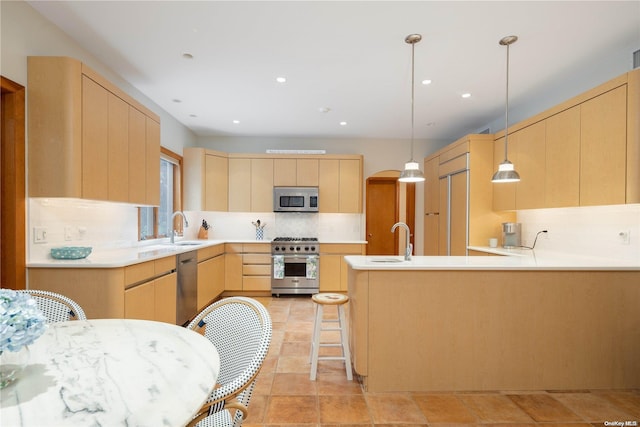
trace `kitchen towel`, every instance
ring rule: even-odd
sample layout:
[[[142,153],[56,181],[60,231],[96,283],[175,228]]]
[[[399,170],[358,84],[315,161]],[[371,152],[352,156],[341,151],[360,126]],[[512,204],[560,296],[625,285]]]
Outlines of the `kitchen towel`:
[[[272,256],[273,260],[273,275],[274,279],[284,279],[284,256],[282,255],[274,255]]]
[[[318,270],[318,256],[316,255],[311,255],[307,257],[306,266],[306,278],[309,279],[315,279],[317,278]]]

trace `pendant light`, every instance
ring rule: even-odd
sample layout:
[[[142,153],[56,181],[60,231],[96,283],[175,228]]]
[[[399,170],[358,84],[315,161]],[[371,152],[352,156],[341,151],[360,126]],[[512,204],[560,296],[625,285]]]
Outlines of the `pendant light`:
[[[514,166],[508,159],[507,153],[508,147],[508,132],[509,88],[509,46],[517,41],[519,37],[511,35],[513,36],[506,36],[499,41],[499,44],[507,47],[506,66],[506,101],[505,124],[504,149],[505,157],[503,162],[499,166],[498,171],[495,172],[492,178],[492,182],[496,183],[519,182],[520,178],[519,174],[515,171]]]
[[[414,60],[414,56],[415,44],[421,41],[422,37],[420,34],[410,34],[405,38],[405,42],[411,45],[412,49],[411,62],[412,69],[411,74],[411,158],[405,165],[404,169],[400,175],[399,180],[401,182],[421,182],[425,180],[425,178],[417,162],[413,160],[414,138],[414,75],[415,71]]]

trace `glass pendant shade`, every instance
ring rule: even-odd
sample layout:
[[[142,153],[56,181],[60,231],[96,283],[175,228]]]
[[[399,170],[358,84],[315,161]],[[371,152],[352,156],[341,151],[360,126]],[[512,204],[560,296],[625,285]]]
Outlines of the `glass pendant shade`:
[[[425,178],[422,172],[419,167],[418,163],[412,160],[404,164],[405,165],[404,169],[400,175],[399,180],[401,182],[421,182],[425,180]]]

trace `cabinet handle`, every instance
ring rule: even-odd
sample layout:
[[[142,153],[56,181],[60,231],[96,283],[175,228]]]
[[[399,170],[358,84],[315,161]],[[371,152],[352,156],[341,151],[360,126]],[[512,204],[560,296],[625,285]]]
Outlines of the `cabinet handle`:
[[[425,216],[437,216],[440,214],[438,213],[425,213]]]

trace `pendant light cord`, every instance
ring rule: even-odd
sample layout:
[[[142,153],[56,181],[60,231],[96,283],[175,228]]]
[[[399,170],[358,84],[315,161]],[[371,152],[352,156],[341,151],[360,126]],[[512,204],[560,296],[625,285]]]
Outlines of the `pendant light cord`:
[[[411,43],[412,48],[411,65],[412,65],[411,80],[411,151],[410,162],[414,162],[413,158],[414,150],[414,80],[415,68],[414,61],[415,43]]]
[[[506,106],[505,117],[505,138],[504,145],[505,157],[504,162],[508,161],[508,155],[507,150],[508,142],[508,138],[509,106],[509,44],[506,44],[507,51],[506,60],[506,98],[505,102]]]

